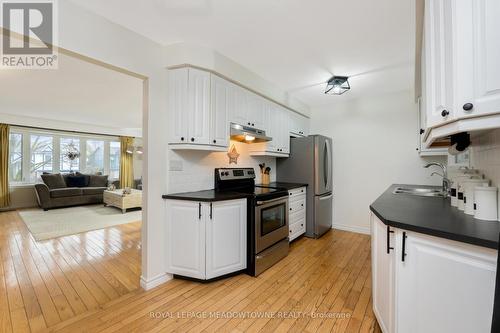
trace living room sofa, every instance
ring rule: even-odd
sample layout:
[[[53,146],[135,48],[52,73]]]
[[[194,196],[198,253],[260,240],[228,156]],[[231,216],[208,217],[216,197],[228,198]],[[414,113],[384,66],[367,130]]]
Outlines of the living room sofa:
[[[96,175],[89,175],[77,173],[75,174],[42,174],[43,183],[35,184],[35,190],[39,206],[46,211],[53,208],[58,208],[91,204],[96,204],[103,203],[103,192],[107,189],[108,183],[108,176]]]

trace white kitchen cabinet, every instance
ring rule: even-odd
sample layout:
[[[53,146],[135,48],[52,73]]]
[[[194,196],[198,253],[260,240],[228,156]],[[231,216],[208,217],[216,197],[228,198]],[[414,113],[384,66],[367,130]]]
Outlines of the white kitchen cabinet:
[[[246,207],[246,199],[240,200],[222,201],[212,203],[211,213],[206,221],[206,278],[210,279],[247,268],[246,248],[247,240],[247,227],[246,218],[247,214]]]
[[[205,279],[206,275],[205,270],[205,254],[206,234],[205,230],[206,226],[202,212],[202,204],[195,201],[171,200],[166,200],[166,225],[167,241],[165,245],[167,253],[167,267],[169,273],[189,277],[200,279]]]
[[[266,131],[266,135],[272,138],[272,141],[261,143],[252,144],[249,149],[251,155],[263,155],[281,157],[288,157],[290,150],[290,135],[289,120],[291,112],[275,103],[268,102],[264,104],[264,108],[268,107],[265,113],[265,118],[268,125]]]
[[[294,189],[289,191],[289,240],[290,242],[294,240],[302,235],[306,233],[306,187],[300,187],[302,188]]]
[[[247,267],[246,258],[247,236],[247,199],[238,199],[210,203],[184,200],[166,200],[166,222],[167,240],[166,244],[168,273],[205,280],[214,278],[242,270]]]
[[[383,333],[390,333],[394,332],[395,310],[394,306],[395,302],[395,266],[396,262],[394,228],[389,228],[373,214],[371,214],[371,221],[372,275],[373,305],[373,311],[381,328]]]
[[[189,141],[192,143],[209,145],[210,141],[210,97],[210,73],[195,69],[189,68],[188,89],[188,115]]]
[[[247,92],[241,87],[234,85],[235,103],[235,109],[231,110],[229,115],[230,119],[230,122],[237,124],[244,125],[248,125],[247,112],[248,107],[248,103]]]
[[[496,260],[496,251],[407,231],[402,231],[397,234],[397,247],[402,250],[397,253],[396,282],[396,332],[421,333],[447,333],[490,332],[495,284]],[[405,236],[404,261],[402,261],[403,250],[402,243]]]
[[[309,119],[306,117],[300,114],[293,112],[289,111],[289,118],[290,136],[295,137],[305,137],[309,135]]]
[[[475,116],[500,112],[500,20],[500,2],[496,0],[464,0],[455,2],[456,23],[454,26],[456,38],[457,74],[456,82],[457,88],[456,108],[458,112],[458,117]]]
[[[426,120],[429,127],[435,126],[443,122],[454,118],[453,101],[452,55],[451,6],[452,0],[426,0],[425,5],[424,30],[424,44],[422,56],[422,64],[425,69],[422,91],[425,95]]]
[[[259,129],[263,130],[267,130],[267,127],[265,123],[265,101],[262,97],[251,92],[247,92],[247,122],[242,125],[250,126]]]
[[[236,103],[236,90],[233,84],[215,75],[212,75],[211,82],[212,91],[211,106],[212,110],[211,115],[211,126],[212,130],[210,136],[210,143],[217,146],[228,147],[229,143],[229,114],[235,109]]]
[[[171,137],[170,135],[169,143],[178,144],[186,143],[188,140],[188,114],[187,110],[188,96],[188,81],[189,71],[186,67],[181,69],[169,71],[168,80],[168,89],[169,93],[168,104],[171,111],[171,116],[169,120]]]
[[[421,60],[423,72],[421,93],[425,96],[426,130],[424,141],[427,147],[437,140],[462,132],[484,131],[500,127],[500,42],[500,21],[496,18],[500,17],[500,3],[496,0],[425,0],[422,55]]]
[[[431,333],[490,332],[495,284],[497,251],[485,248],[395,228],[389,228],[372,213],[371,217],[372,251],[372,277],[373,311],[383,332],[388,333]]]

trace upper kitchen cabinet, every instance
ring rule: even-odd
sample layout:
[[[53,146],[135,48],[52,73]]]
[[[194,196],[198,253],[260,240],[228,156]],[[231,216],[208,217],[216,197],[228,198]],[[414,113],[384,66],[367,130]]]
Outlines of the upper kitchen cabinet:
[[[500,128],[500,21],[496,18],[500,17],[500,3],[496,0],[463,0],[459,1],[443,0],[425,0],[422,54],[421,58],[422,68],[422,93],[427,129],[423,139],[427,148],[435,142],[450,135],[462,132],[470,132]]]
[[[252,144],[250,148],[250,155],[260,155],[282,157],[288,157],[290,150],[290,132],[291,112],[277,104],[268,102],[264,103],[265,115],[265,120],[267,124],[266,135],[272,138],[272,141],[267,142]]]
[[[192,68],[169,69],[168,82],[168,92],[169,100],[171,135],[169,142],[171,149],[225,150],[228,144],[229,132],[229,126],[227,118],[230,100],[228,92],[218,82],[212,92],[212,76],[209,72]]]
[[[308,136],[309,132],[309,119],[306,117],[300,114],[293,112],[289,112],[289,117],[290,125],[289,123],[290,132],[290,136],[295,137],[303,137]]]
[[[215,75],[212,75],[211,83],[212,91],[211,89],[212,94],[211,105],[212,109],[211,116],[211,128],[212,128],[210,140],[211,144],[219,146],[227,147],[229,143],[229,116],[232,110],[235,110],[236,102],[236,87],[231,83]]]
[[[437,125],[454,117],[452,103],[452,70],[451,65],[452,61],[451,28],[451,1],[447,0],[430,0],[426,1],[424,21],[425,26],[424,31],[424,44],[422,52],[422,64],[426,71],[422,74],[423,82],[423,86],[422,93],[425,98],[422,101],[426,111],[426,116],[427,126],[430,127]]]
[[[265,116],[266,118],[265,109],[265,99],[260,96],[233,84],[235,91],[235,106],[231,111],[229,118],[231,123],[252,127],[263,130],[266,130]]]

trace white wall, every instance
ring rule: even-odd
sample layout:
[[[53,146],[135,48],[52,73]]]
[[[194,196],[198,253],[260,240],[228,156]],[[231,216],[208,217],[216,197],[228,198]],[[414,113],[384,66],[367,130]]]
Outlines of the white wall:
[[[354,100],[311,109],[311,133],[325,135],[333,138],[333,156],[334,198],[333,227],[337,228],[369,233],[369,205],[393,183],[410,184],[440,184],[441,180],[436,177],[429,177],[431,171],[422,167],[428,160],[445,162],[445,157],[420,158],[416,150],[418,142],[417,109],[413,101],[410,91],[362,99]]]
[[[166,172],[167,168],[167,150],[166,143],[169,135],[165,129],[167,121],[166,94],[166,76],[163,63],[163,51],[161,46],[142,36],[111,22],[80,7],[69,1],[59,1],[59,46],[65,49],[144,76],[148,77],[147,88],[144,93],[147,98],[147,111],[143,116],[143,139],[146,146],[143,170],[144,180],[143,203],[142,250],[142,271],[141,284],[145,287],[149,288],[168,279],[165,273],[165,253],[163,244],[165,240],[164,224],[165,218],[164,203],[161,197],[167,190]]]
[[[271,181],[275,181],[276,158],[271,157],[257,156],[253,157],[249,155],[249,144],[232,141],[230,147],[234,144],[239,154],[238,164],[229,164],[229,160],[226,152],[213,152],[186,150],[181,151],[177,150],[172,150],[169,155],[171,169],[169,172],[169,192],[174,193],[194,191],[210,189],[214,189],[214,168],[228,167],[232,168],[239,167],[253,167],[256,173],[256,184],[261,183],[261,179],[259,163],[264,163],[271,168]],[[178,163],[182,163],[182,171],[172,171],[173,165]]]
[[[471,138],[472,143],[471,166],[476,169],[480,170],[487,178],[491,180],[493,186],[500,186],[500,129],[484,133],[480,136]]]

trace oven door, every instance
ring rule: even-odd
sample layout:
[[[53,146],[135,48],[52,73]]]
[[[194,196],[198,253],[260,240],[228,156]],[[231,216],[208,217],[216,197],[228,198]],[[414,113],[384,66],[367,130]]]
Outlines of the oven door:
[[[284,197],[266,201],[258,201],[255,210],[255,221],[256,225],[255,227],[256,253],[259,253],[280,241],[288,237],[288,197]]]

